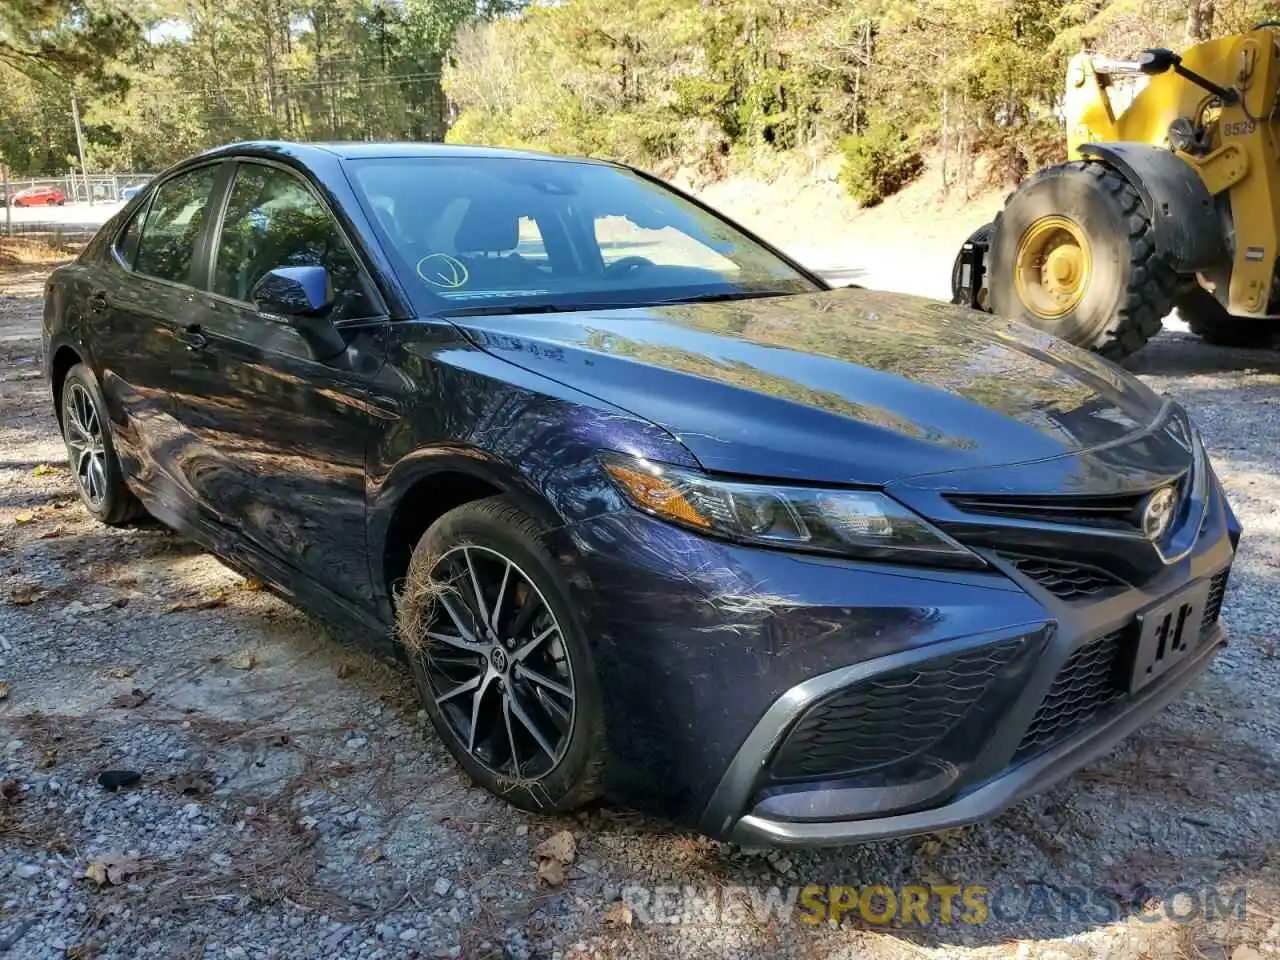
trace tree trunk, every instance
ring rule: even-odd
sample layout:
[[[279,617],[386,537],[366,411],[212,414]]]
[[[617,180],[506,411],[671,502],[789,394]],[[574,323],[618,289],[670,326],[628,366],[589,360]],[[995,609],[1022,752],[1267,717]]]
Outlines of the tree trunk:
[[[1188,7],[1186,33],[1187,44],[1199,43],[1212,38],[1216,8],[1215,0],[1188,0]]]

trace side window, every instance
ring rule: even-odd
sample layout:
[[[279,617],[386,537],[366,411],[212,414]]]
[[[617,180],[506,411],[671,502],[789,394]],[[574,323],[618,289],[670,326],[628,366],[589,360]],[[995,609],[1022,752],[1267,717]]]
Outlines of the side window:
[[[151,276],[180,283],[189,283],[191,267],[215,176],[215,166],[206,166],[173,178],[159,186],[143,225],[134,265],[135,271]]]
[[[216,293],[247,302],[255,285],[270,269],[293,266],[324,266],[330,274],[335,294],[334,319],[366,318],[374,312],[356,261],[330,214],[298,177],[277,168],[243,163],[238,169],[225,214],[215,262],[213,289]]]
[[[146,204],[143,204],[142,208],[134,214],[124,231],[117,236],[114,248],[117,256],[126,268],[132,268],[138,249],[143,223],[146,213]]]
[[[527,216],[521,216],[518,223],[518,231],[519,243],[515,251],[526,260],[547,261],[548,256],[537,221]]]

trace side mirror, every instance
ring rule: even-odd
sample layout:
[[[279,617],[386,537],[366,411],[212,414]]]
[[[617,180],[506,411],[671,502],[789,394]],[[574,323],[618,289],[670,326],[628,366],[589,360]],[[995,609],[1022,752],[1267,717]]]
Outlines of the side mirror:
[[[307,316],[319,316],[333,306],[334,296],[331,279],[325,267],[315,266],[275,268],[261,277],[250,292],[250,299],[259,311],[286,317]]]
[[[346,350],[346,342],[327,315],[334,305],[335,297],[330,275],[324,267],[317,266],[277,267],[261,277],[250,292],[249,298],[260,313],[269,315],[297,330],[314,352],[316,359],[323,360],[330,359]]]

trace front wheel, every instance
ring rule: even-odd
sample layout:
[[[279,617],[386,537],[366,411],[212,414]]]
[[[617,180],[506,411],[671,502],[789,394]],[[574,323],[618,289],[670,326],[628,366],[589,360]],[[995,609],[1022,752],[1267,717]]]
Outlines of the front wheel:
[[[105,403],[96,381],[83,364],[77,364],[69,370],[63,382],[59,398],[62,431],[73,481],[82,503],[101,522],[114,526],[128,523],[144,517],[146,511],[126,485],[105,412]]]
[[[1134,188],[1114,170],[1099,162],[1073,162],[1043,170],[1014,193],[995,223],[987,281],[994,313],[1029,324],[1112,359],[1119,359],[1141,348],[1157,332],[1173,304],[1175,276],[1157,253],[1150,213]]]
[[[475,783],[520,808],[541,813],[566,812],[584,804],[597,796],[606,752],[600,693],[590,649],[569,598],[565,576],[542,545],[543,530],[532,518],[502,496],[461,505],[432,524],[414,550],[397,608],[398,630],[412,669],[420,700],[442,741]]]

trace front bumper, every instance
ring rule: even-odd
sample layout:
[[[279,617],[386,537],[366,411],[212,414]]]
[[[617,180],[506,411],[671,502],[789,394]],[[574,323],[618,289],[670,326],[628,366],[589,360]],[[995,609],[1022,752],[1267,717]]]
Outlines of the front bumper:
[[[1225,641],[1216,616],[1240,530],[1215,480],[1195,547],[1136,588],[1063,598],[993,552],[991,571],[938,571],[773,552],[708,540],[632,511],[618,511],[573,526],[573,548],[562,553],[600,677],[610,757],[604,784],[607,797],[695,827],[710,836],[753,844],[826,845],[932,831],[992,816],[1019,798],[1064,776],[1114,744],[1193,681]],[[1087,710],[1072,712],[1081,685],[1060,685],[1062,676],[1081,668],[1085,694],[1096,695],[1101,655],[1122,659],[1139,616],[1197,581],[1216,584],[1212,616],[1206,616],[1194,653],[1133,695],[1116,691]],[[874,697],[897,697],[905,669],[925,674],[895,714],[907,729],[856,727],[862,684],[879,684]],[[875,755],[885,730],[902,759],[928,762],[874,783],[842,763],[850,756]],[[793,738],[816,706],[852,691],[830,723],[838,743]],[[982,687],[966,700],[929,686],[940,672]],[[1057,704],[1065,716],[1044,717],[1044,707]]]
[[[1088,726],[1039,755],[976,786],[940,806],[917,811],[867,819],[800,822],[776,819],[753,810],[740,818],[720,824],[731,840],[749,846],[817,847],[914,835],[957,827],[993,817],[1027,795],[1042,791],[1106,752],[1165,707],[1205,671],[1224,640],[1221,628],[1215,625],[1214,631],[1192,658],[1131,699],[1125,709],[1096,724]]]

